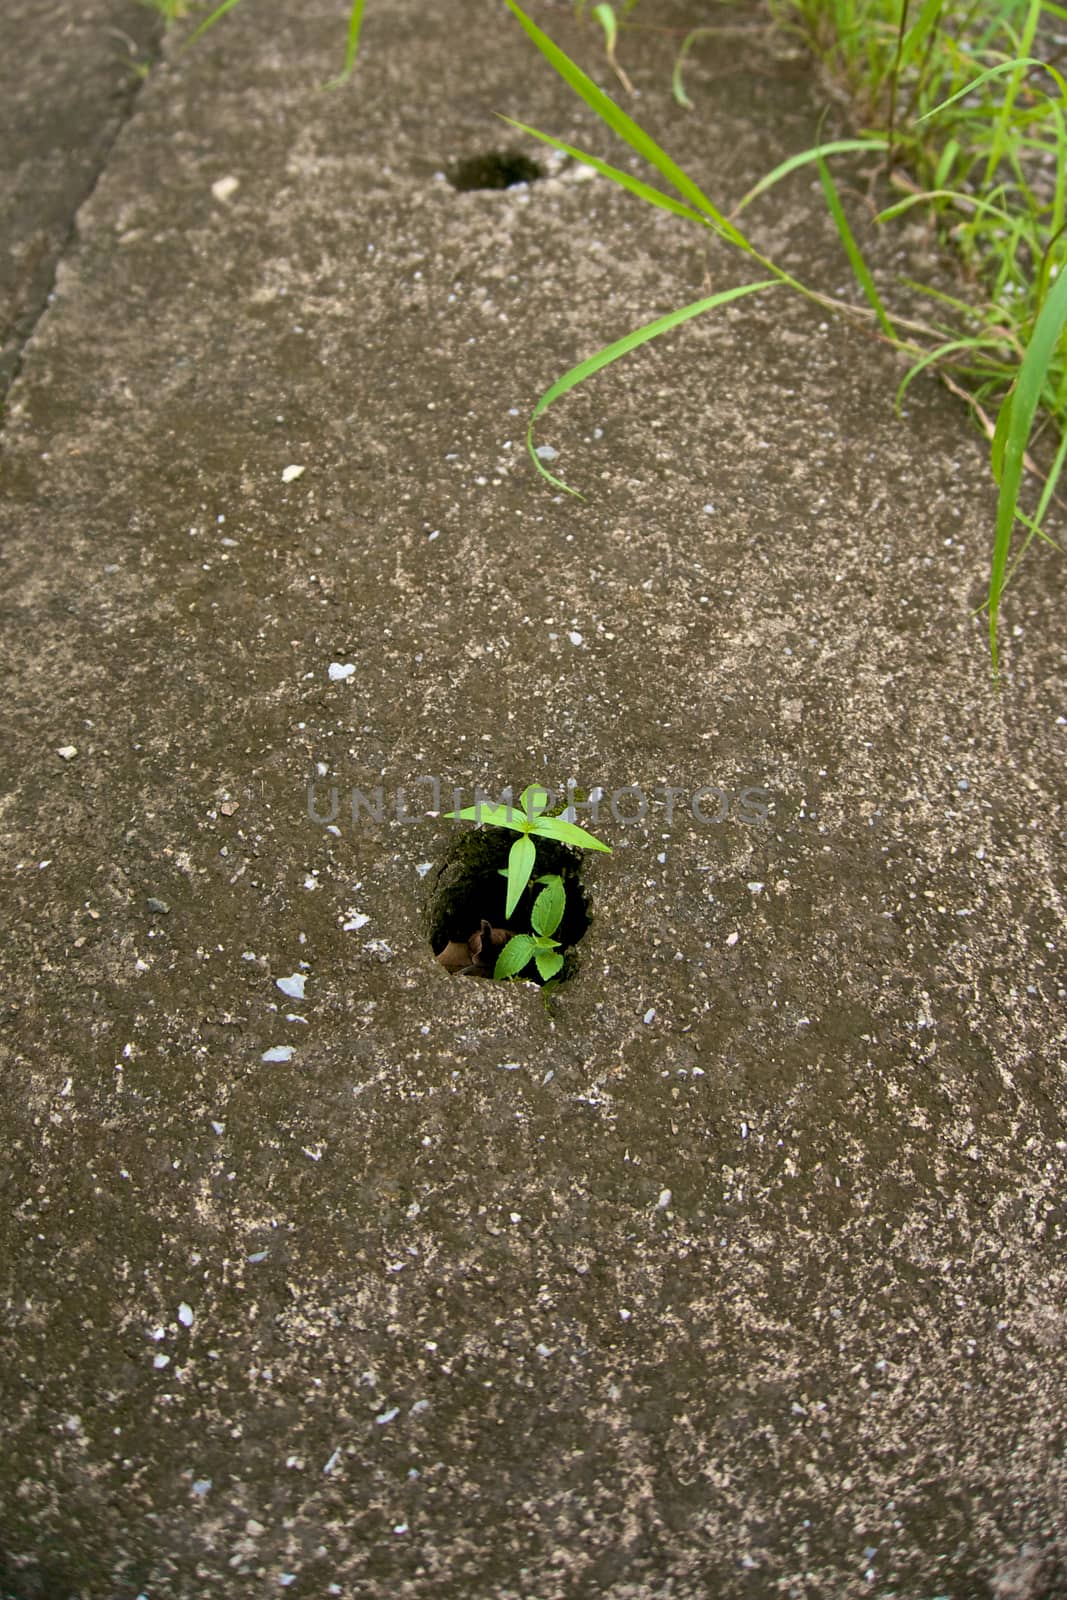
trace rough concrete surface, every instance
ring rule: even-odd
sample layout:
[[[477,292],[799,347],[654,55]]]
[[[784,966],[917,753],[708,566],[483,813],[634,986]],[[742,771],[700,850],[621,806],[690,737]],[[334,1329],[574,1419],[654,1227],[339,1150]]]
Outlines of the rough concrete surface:
[[[694,229],[565,164],[533,186],[458,194],[441,175],[453,162],[515,143],[496,110],[626,161],[491,0],[372,0],[353,85],[321,93],[343,49],[344,8],[255,0],[184,53],[169,38],[108,155],[23,354],[4,419],[5,849],[1,1591],[8,1600],[165,1600],[272,1595],[516,1600],[1064,1596],[1065,1556],[1063,562],[1031,551],[1009,594],[1004,685],[995,691],[978,619],[994,504],[980,441],[950,396],[919,382],[895,419],[893,354],[779,291],[698,320],[567,397],[538,426],[585,501],[554,495],[532,471],[521,442],[536,397],[573,362],[645,320],[753,273]],[[648,815],[597,827],[614,851],[581,862],[592,922],[556,994],[447,974],[428,937],[469,826],[425,816],[430,775],[465,791],[538,781],[643,790]],[[820,105],[804,63],[757,31],[693,52],[690,116],[669,98],[672,53],[702,6],[647,0],[626,56],[641,118],[724,204],[815,133]],[[760,243],[827,288],[848,276],[804,174],[751,212]],[[531,1],[532,12],[607,85],[605,62],[569,4]],[[308,777],[342,797],[333,833],[308,815]],[[732,802],[724,822],[698,822],[688,797],[717,784]],[[388,803],[353,824],[347,796],[381,783]],[[767,818],[741,811],[743,788],[768,790]],[[902,245],[883,253],[884,271],[915,270]]]
[[[21,347],[47,300],[60,254],[69,241],[75,212],[93,187],[129,108],[148,62],[158,47],[159,25],[154,12],[132,0],[5,0],[2,17],[3,49],[0,59],[0,191],[3,197],[3,234],[0,240],[0,400],[17,366]]]

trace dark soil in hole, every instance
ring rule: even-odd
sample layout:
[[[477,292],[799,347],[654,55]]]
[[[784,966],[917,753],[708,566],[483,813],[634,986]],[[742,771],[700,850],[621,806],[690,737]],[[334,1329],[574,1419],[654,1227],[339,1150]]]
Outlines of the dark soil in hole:
[[[505,924],[506,882],[499,869],[505,867],[516,833],[501,828],[480,828],[458,834],[431,884],[425,915],[426,930],[435,958],[452,942],[466,943],[486,919],[494,929],[506,928],[512,932],[530,932],[530,911],[542,886],[534,880],[543,873],[557,873],[563,878],[566,894],[566,910],[555,935],[566,958],[558,981],[570,979],[578,966],[574,947],[589,928],[591,918],[587,898],[580,880],[582,861],[579,853],[549,839],[534,839],[537,853],[533,877],[509,920]],[[522,977],[541,982],[532,962]]]
[[[540,165],[519,151],[492,151],[460,160],[447,169],[446,176],[453,187],[460,192],[479,190],[500,190],[521,184],[530,184],[544,177],[544,172]]]

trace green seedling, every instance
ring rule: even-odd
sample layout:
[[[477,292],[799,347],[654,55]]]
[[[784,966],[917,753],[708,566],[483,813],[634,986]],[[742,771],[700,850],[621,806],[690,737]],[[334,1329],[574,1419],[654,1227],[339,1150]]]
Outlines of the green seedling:
[[[506,874],[508,884],[505,917],[510,917],[532,876],[536,855],[535,837],[549,839],[578,848],[611,853],[610,847],[576,824],[559,817],[545,814],[551,797],[542,786],[534,784],[527,787],[520,796],[517,809],[512,803],[495,806],[482,803],[444,815],[459,820],[471,820],[516,831],[520,836],[511,847]]]
[[[142,4],[159,14],[168,25],[184,18],[191,8],[192,0],[141,0]]]
[[[533,960],[543,981],[547,983],[558,975],[564,964],[559,941],[553,937],[559,926],[565,912],[565,890],[562,878],[559,874],[544,874],[534,881],[544,885],[531,910],[532,934],[514,934],[502,948],[496,962],[493,975],[495,979],[510,979],[519,975]]]
[[[618,36],[619,17],[614,4],[600,3],[594,6],[592,14],[600,24],[604,34],[606,56],[613,70],[627,93],[632,96],[634,92],[632,83],[616,57],[616,47]],[[623,18],[632,10],[638,0],[625,0],[620,13]],[[585,7],[585,0],[581,0],[577,13],[579,17],[583,15]]]

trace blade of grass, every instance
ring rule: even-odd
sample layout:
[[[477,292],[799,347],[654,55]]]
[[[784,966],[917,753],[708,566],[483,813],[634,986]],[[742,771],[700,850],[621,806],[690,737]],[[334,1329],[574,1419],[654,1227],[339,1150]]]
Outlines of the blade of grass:
[[[825,161],[820,154],[817,164],[820,180],[827,205],[857,281],[874,312],[883,331],[888,338],[895,341],[897,336],[879,295],[872,276],[858,245],[846,216],[837,190]]]
[[[1025,68],[1021,64],[1017,64],[1000,105],[994,125],[994,134],[987,160],[985,176],[985,187],[991,183],[998,169],[1010,136],[1009,132],[1016,100],[1023,81]],[[1017,54],[1025,60],[1032,45],[1041,11],[1041,0],[1030,0]]]
[[[685,90],[683,79],[683,69],[686,58],[694,43],[700,39],[710,37],[735,38],[741,35],[751,35],[751,29],[744,26],[706,26],[698,27],[690,31],[683,41],[674,62],[671,79],[673,99],[686,110],[695,109]]]
[[[341,73],[335,78],[327,82],[323,87],[331,90],[341,87],[348,81],[354,68],[358,52],[365,0],[353,0],[349,20],[344,61]]]
[[[633,350],[695,316],[746,295],[775,287],[781,280],[773,278],[725,290],[667,314],[635,330],[572,367],[540,397],[531,415],[527,433],[527,448],[539,473],[556,488],[580,498],[580,492],[558,479],[545,468],[537,456],[533,442],[533,429],[538,419],[553,402],[603,368]]]
[[[980,74],[952,95],[916,119],[918,125],[923,123],[976,90],[992,79],[1020,67],[1033,66],[1040,67],[1051,75],[1057,83],[1061,97],[1067,98],[1067,84],[1061,74],[1048,63],[1035,58],[1027,57],[1000,63]]]
[[[898,72],[906,68],[922,46],[939,20],[944,0],[926,0],[919,16],[904,36],[898,64]]]
[[[600,22],[605,34],[605,54],[612,68],[626,92],[632,97],[634,93],[633,86],[628,76],[617,60],[616,51],[618,28],[616,13],[610,4],[603,3],[596,6],[593,13]]]
[[[993,348],[1000,348],[996,341],[984,341],[968,338],[948,341],[925,353],[909,370],[898,387],[894,400],[894,408],[899,417],[904,396],[913,381],[925,370],[960,350],[971,350],[986,344]]]
[[[611,165],[592,155],[503,114],[497,113],[501,120],[537,139],[558,149],[617,183],[646,202],[696,222],[703,226],[708,226],[708,219],[699,212],[637,178]]]
[[[694,110],[694,104],[685,91],[682,75],[682,70],[685,58],[694,42],[699,38],[717,30],[710,28],[698,28],[690,31],[682,43],[675,60],[672,73],[672,91],[675,101],[686,110]]]
[[[1010,214],[1002,208],[972,195],[949,189],[933,189],[908,196],[879,213],[874,220],[879,224],[895,219],[917,205],[941,199],[948,199],[961,206],[970,208],[976,213],[992,216],[1008,226],[1012,220]]]
[[[1021,482],[1025,454],[1034,417],[1059,338],[1067,322],[1067,270],[1057,278],[1038,317],[1013,390],[1001,408],[991,458],[999,486],[998,512],[989,593],[989,634],[994,676],[999,677],[997,624]]]
[[[1062,548],[1043,531],[1041,526],[1048,507],[1053,497],[1067,457],[1067,430],[1062,435],[1054,461],[1046,479],[1033,520],[1033,532],[1062,553]]]
[[[743,196],[734,209],[733,215],[739,214],[749,203],[796,169],[828,155],[853,151],[884,151],[889,147],[885,138],[839,139],[811,148],[789,158],[766,175]]]
[[[980,315],[979,309],[973,304],[961,300],[933,287],[902,275],[898,281],[906,287],[950,306],[965,318],[978,319]]]
[[[901,4],[895,60],[890,75],[890,88],[886,132],[888,146],[886,168],[890,172],[894,164],[894,149],[896,133],[897,99],[900,82],[910,0],[901,0]]]
[[[1067,455],[1067,432],[1061,439],[1053,466],[1046,480],[1038,507],[1032,519],[1017,509],[1016,515],[1029,531],[1020,550],[1011,563],[1004,580],[1003,588],[1007,588],[1034,537],[1038,538],[1060,554],[1064,553],[1062,547],[1045,532],[1041,525],[1042,520],[1053,495]],[[988,597],[972,614],[977,616],[989,606]]]
[[[950,138],[946,143],[934,175],[933,182],[934,189],[940,189],[947,183],[949,175],[953,170],[956,162],[961,152],[959,144],[954,138]]]
[[[223,0],[221,4],[201,23],[195,29],[188,39],[183,42],[182,49],[187,48],[195,42],[211,27],[237,4],[239,0]]]
[[[614,50],[617,37],[617,19],[611,4],[601,3],[594,6],[593,15],[600,21],[605,37],[605,48],[610,60]]]
[[[647,133],[606,95],[522,10],[515,0],[503,0],[541,53],[581,99],[620,137],[644,159],[648,161],[680,195],[708,216],[717,231],[747,253],[754,254],[753,248],[743,234],[716,208],[699,187]]]

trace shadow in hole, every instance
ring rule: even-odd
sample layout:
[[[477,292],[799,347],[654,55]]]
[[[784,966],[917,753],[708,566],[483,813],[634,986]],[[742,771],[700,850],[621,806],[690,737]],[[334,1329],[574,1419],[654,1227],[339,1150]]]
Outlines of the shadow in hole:
[[[425,916],[427,938],[436,957],[452,941],[464,943],[479,929],[484,918],[495,928],[507,927],[512,932],[531,932],[530,911],[542,886],[533,881],[541,874],[558,873],[563,879],[566,895],[566,910],[554,936],[566,955],[559,982],[573,977],[578,961],[573,948],[587,932],[591,919],[587,897],[581,882],[581,854],[555,841],[535,838],[536,858],[532,880],[505,925],[506,881],[499,870],[507,865],[509,851],[517,836],[510,830],[487,827],[457,834],[431,884]],[[541,983],[532,963],[522,975]]]
[[[446,170],[446,177],[453,188],[460,192],[483,190],[501,190],[521,184],[531,184],[544,177],[544,172],[538,163],[518,151],[508,150],[489,152],[465,158],[454,163]]]

